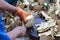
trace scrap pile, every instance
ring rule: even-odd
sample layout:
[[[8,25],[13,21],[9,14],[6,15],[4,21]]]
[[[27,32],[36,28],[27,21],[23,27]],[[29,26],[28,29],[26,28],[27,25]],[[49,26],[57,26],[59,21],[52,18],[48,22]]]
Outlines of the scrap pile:
[[[41,36],[44,35],[48,36],[51,35],[54,40],[55,38],[53,37],[57,35],[56,34],[58,30],[58,25],[56,24],[56,20],[51,18],[47,18],[49,19],[45,22],[41,22],[41,24],[36,24],[38,33],[40,33],[37,35]]]
[[[24,25],[24,23],[20,21],[20,19],[17,15],[13,14],[15,15],[9,14],[13,12],[6,12],[8,11],[4,12],[5,14],[3,16],[3,20],[5,24],[5,27],[6,31],[5,29],[6,32],[10,31],[17,26],[22,26],[23,25],[27,28],[30,28],[31,31],[33,28],[32,29],[33,25],[34,24],[36,29],[34,30],[38,31],[36,32],[40,38],[42,35],[49,36],[51,36],[54,40],[55,38],[55,36],[60,36],[59,33],[60,35],[60,24],[59,26],[60,22],[60,0],[56,0],[52,1],[53,0],[48,1],[46,0],[41,3],[37,2],[34,2],[34,0],[27,0],[29,1],[25,0],[23,1],[25,2],[23,2],[19,0],[18,1],[16,4],[17,7],[19,5],[21,8],[30,13],[34,16],[34,20],[33,18],[31,19]],[[42,21],[36,24],[33,23],[35,22],[35,18],[39,18],[44,20],[44,22],[42,22]],[[29,17],[28,16],[28,18],[29,18]],[[28,30],[29,30],[30,29],[28,29]]]
[[[56,1],[53,5],[52,7],[51,5],[48,11],[49,12],[43,11],[42,10],[40,14],[42,14],[45,18],[46,21],[44,22],[39,23],[41,24],[36,24],[37,30],[39,34],[38,34],[41,38],[42,35],[47,36],[51,35],[51,36],[54,40],[55,38],[53,37],[58,36],[56,37],[60,36],[59,33],[60,35],[59,27],[60,29],[60,25],[58,24],[60,24],[58,16],[59,18],[60,16],[57,15],[60,15],[60,6],[59,8],[60,4],[60,0],[56,0]],[[49,16],[48,17],[48,15],[49,15]]]

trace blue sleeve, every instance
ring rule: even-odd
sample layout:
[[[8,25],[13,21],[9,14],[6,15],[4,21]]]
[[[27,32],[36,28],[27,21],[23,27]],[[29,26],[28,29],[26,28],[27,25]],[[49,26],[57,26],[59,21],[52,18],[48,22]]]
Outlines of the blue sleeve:
[[[0,40],[10,40],[9,35],[8,37],[7,33],[3,32],[0,31]]]
[[[5,33],[4,29],[4,25],[2,20],[2,16],[0,12],[0,40],[10,40],[10,39],[7,34],[8,33]]]

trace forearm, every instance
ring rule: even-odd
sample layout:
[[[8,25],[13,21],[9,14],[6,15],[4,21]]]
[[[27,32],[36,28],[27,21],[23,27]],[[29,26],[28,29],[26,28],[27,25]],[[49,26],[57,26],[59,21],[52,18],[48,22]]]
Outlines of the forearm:
[[[16,12],[17,11],[17,7],[16,7],[12,5],[11,5],[5,1],[4,0],[0,0],[0,10],[3,11],[9,11]]]
[[[14,40],[20,33],[20,29],[21,28],[17,27],[11,31],[7,33],[11,40]]]

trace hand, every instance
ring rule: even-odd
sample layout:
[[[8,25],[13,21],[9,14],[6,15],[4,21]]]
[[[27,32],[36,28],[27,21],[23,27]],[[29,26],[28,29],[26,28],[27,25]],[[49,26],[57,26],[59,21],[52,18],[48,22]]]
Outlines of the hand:
[[[11,31],[7,33],[11,40],[13,40],[17,37],[20,36],[24,36],[26,33],[26,28],[23,26],[19,26],[15,28]]]
[[[19,28],[20,32],[19,36],[24,36],[26,33],[26,28],[23,26],[20,27],[19,25],[18,30]]]
[[[18,9],[16,13],[21,19],[22,21],[26,23],[27,21],[26,17],[30,15],[32,15],[23,10],[19,7],[18,8]]]

